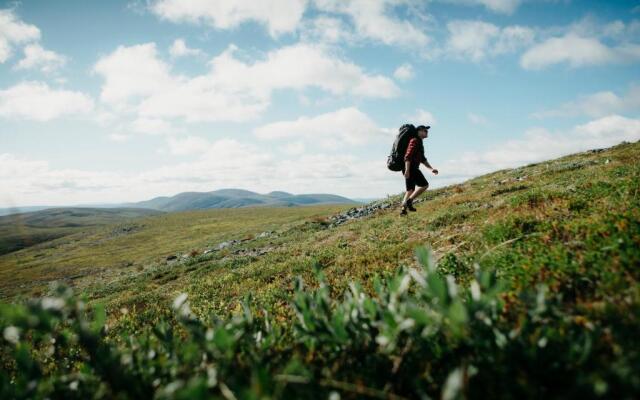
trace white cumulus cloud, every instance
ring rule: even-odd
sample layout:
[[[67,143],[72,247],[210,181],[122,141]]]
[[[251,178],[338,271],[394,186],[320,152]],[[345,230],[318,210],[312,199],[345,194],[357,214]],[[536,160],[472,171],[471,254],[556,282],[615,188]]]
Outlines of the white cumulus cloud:
[[[446,43],[445,50],[446,54],[461,59],[468,59],[474,62],[479,62],[490,56],[514,52],[521,48],[531,44],[535,36],[534,30],[530,28],[516,25],[509,26],[501,28],[493,24],[477,20],[454,20],[447,24],[449,36]]]
[[[501,29],[492,51],[495,54],[512,53],[532,44],[536,35],[534,29],[527,27],[516,25],[508,26]]]
[[[4,90],[0,90],[0,117],[42,121],[46,121],[65,116],[78,115],[84,115],[93,111],[93,100],[88,96],[80,92],[48,87],[47,83],[30,81],[17,84]]]
[[[577,126],[567,131],[553,132],[543,128],[534,128],[527,131],[523,138],[493,145],[491,150],[467,153],[457,159],[451,160],[443,164],[441,170],[444,176],[450,175],[455,177],[459,181],[463,179],[506,168],[511,168],[555,158],[577,152],[612,146],[624,141],[633,142],[640,140],[640,119],[632,119],[617,115],[609,115]]]
[[[335,43],[349,43],[355,40],[356,38],[353,32],[342,19],[338,18],[322,15],[310,20],[304,21],[300,34],[303,40],[310,42]]]
[[[300,141],[296,141],[296,142],[285,143],[281,149],[284,153],[290,156],[298,156],[304,153],[306,148],[304,142]]]
[[[640,60],[640,46],[628,44],[617,47],[609,47],[600,42],[597,38],[586,38],[571,33],[561,37],[557,37],[551,38],[531,48],[522,56],[520,63],[523,68],[533,70],[539,70],[551,65],[565,63],[572,67],[579,67],[589,65],[599,65],[636,60]]]
[[[350,107],[312,117],[303,116],[295,120],[274,122],[254,129],[255,136],[261,139],[305,139],[329,148],[333,148],[345,143],[357,145],[383,137],[389,137],[389,130],[378,127],[372,119],[361,111],[354,107]]]
[[[412,65],[408,63],[405,63],[396,68],[394,72],[394,76],[396,79],[404,81],[412,79],[414,75],[414,71]]]
[[[276,36],[283,33],[293,32],[297,27],[306,8],[307,0],[246,0],[224,1],[196,0],[156,0],[149,5],[152,12],[163,19],[175,22],[203,23],[218,29],[228,29],[236,27],[246,21],[252,21],[264,24],[271,35]]]
[[[168,137],[168,144],[169,152],[174,155],[192,155],[207,152],[211,144],[210,142],[205,139],[201,137],[195,136],[189,136],[185,137]]]
[[[518,7],[522,2],[522,0],[439,0],[441,1],[456,4],[474,6],[483,6],[489,10],[497,13],[508,14],[512,14]]]
[[[145,118],[183,118],[188,121],[245,121],[257,117],[269,106],[273,91],[287,89],[300,90],[311,87],[319,88],[334,95],[350,95],[360,97],[390,98],[399,95],[399,88],[386,76],[367,74],[361,67],[338,56],[325,47],[302,43],[287,46],[271,51],[263,58],[250,63],[236,57],[237,48],[233,45],[210,61],[210,69],[207,73],[192,77],[172,74],[170,65],[158,57],[154,43],[117,48],[114,52],[101,58],[95,65],[95,71],[104,78],[100,98],[115,109],[130,110]]]
[[[317,87],[333,94],[339,95],[348,94],[365,97],[391,98],[399,95],[399,90],[392,80],[384,76],[367,74],[361,67],[338,56],[325,47],[302,43],[276,49],[268,53],[265,59],[251,64],[243,62],[234,56],[235,48],[230,48],[211,62],[212,68],[211,77],[225,87],[232,87],[265,92],[280,89],[302,89],[308,87]]]
[[[528,49],[521,57],[520,64],[523,68],[531,70],[539,70],[557,64],[566,64],[573,68],[594,65],[599,65],[633,63],[640,61],[640,44],[638,40],[640,32],[640,21],[636,20],[625,23],[619,20],[607,23],[600,23],[592,17],[587,17],[565,28],[560,35],[550,37]]]
[[[640,20],[634,19],[627,22],[620,20],[616,20],[608,22],[604,22],[593,15],[589,15],[571,24],[566,31],[585,37],[595,37],[606,38],[623,41],[632,41],[640,32]]]
[[[40,44],[31,44],[24,47],[24,57],[16,65],[16,69],[39,69],[43,72],[47,73],[62,67],[67,61],[66,57],[53,51],[44,49]]]
[[[156,118],[138,118],[130,124],[130,128],[133,132],[137,133],[150,134],[167,134],[173,132],[174,128],[172,127],[171,123],[162,119]]]
[[[363,39],[369,39],[389,45],[396,45],[420,48],[428,44],[430,39],[425,32],[410,21],[395,17],[392,12],[394,8],[407,3],[399,0],[315,0],[315,4],[318,9],[324,12],[347,15],[352,20],[356,35]]]
[[[640,120],[636,119],[628,118],[617,115],[609,115],[575,127],[575,134],[587,140],[587,144],[582,144],[582,148],[593,146],[599,146],[604,147],[616,144],[622,141],[626,141],[631,142],[640,140]]]
[[[610,114],[621,113],[628,111],[636,111],[640,110],[640,85],[631,85],[626,94],[620,96],[611,91],[603,91],[580,97],[576,100],[565,103],[556,108],[534,113],[533,116],[537,118],[582,116],[583,115],[591,117],[602,117]]]
[[[40,40],[40,30],[35,26],[24,22],[19,19],[11,9],[0,10],[0,63],[6,62],[12,54],[14,46],[30,42]]]
[[[180,57],[191,56],[197,56],[204,55],[204,53],[201,49],[189,48],[186,43],[184,39],[176,39],[169,48],[169,52],[171,56],[176,58]]]
[[[119,107],[130,99],[140,96],[148,96],[172,85],[173,81],[170,72],[170,67],[158,58],[155,43],[148,43],[134,46],[119,46],[115,51],[108,55],[100,58],[94,67],[94,71],[105,79],[101,89],[101,100],[115,107]]]
[[[422,125],[433,126],[437,125],[437,121],[432,112],[422,109],[418,109],[413,115],[409,117],[409,123],[416,125]]]

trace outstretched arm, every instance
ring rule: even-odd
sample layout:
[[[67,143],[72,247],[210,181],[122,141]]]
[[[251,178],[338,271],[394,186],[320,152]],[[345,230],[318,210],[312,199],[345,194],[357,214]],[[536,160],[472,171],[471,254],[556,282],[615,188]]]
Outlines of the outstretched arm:
[[[426,158],[423,161],[423,163],[427,168],[431,170],[434,175],[436,175],[438,174],[438,170],[432,167]]]

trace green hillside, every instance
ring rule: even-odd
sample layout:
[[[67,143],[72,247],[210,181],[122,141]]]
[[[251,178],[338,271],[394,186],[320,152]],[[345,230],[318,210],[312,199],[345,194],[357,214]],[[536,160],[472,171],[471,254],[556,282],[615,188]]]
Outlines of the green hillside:
[[[343,210],[347,205],[292,208],[258,208],[193,211],[177,213],[164,213],[142,209],[143,213],[152,217],[123,220],[119,223],[100,227],[98,214],[83,213],[95,226],[83,226],[80,230],[63,226],[72,219],[63,218],[62,228],[52,219],[58,212],[42,211],[29,216],[31,221],[44,215],[51,216],[43,221],[45,232],[62,230],[69,235],[18,251],[0,256],[0,297],[12,297],[18,294],[28,296],[44,294],[50,282],[58,279],[81,289],[88,285],[99,287],[121,281],[132,283],[141,272],[166,267],[166,257],[202,253],[206,247],[228,240],[249,238],[264,232],[304,224],[308,219],[318,218]],[[96,209],[98,213],[110,211]]]
[[[67,281],[92,304],[105,304],[104,320],[99,307],[87,315],[64,290],[50,289],[61,305],[53,311],[42,301],[25,308],[4,306],[0,319],[0,328],[14,326],[50,337],[64,320],[69,346],[55,349],[76,362],[63,362],[38,350],[31,359],[17,346],[5,343],[3,359],[16,382],[25,382],[19,393],[26,393],[29,380],[44,373],[37,390],[51,397],[70,394],[68,382],[79,381],[81,393],[102,393],[101,397],[135,398],[152,392],[159,398],[497,398],[636,398],[640,391],[640,346],[636,338],[640,322],[640,143],[632,143],[485,175],[461,184],[426,192],[415,213],[403,218],[384,202],[335,216],[343,207],[217,211],[172,214],[144,219],[144,228],[123,238],[110,239],[107,228],[90,235],[70,236],[48,249],[31,248],[0,257],[3,297],[23,293],[44,294],[45,281],[81,272],[84,277]],[[30,313],[48,322],[41,326],[28,323]],[[42,365],[43,370],[18,369],[22,365]],[[438,266],[428,256],[420,247],[429,247]],[[6,393],[14,389],[4,377]]]
[[[0,217],[0,255],[14,251],[94,227],[112,224],[143,216],[147,216],[161,214],[157,211],[137,208],[119,208],[115,209],[101,208],[86,208],[75,207],[71,208],[50,208],[45,210],[14,214]]]

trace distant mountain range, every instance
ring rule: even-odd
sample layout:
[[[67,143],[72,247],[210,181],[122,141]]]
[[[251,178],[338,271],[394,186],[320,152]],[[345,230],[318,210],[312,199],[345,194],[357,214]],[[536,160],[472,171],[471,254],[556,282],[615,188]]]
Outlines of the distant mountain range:
[[[0,216],[20,213],[31,212],[54,208],[143,208],[168,212],[216,208],[236,208],[254,206],[265,206],[284,207],[326,204],[357,204],[363,202],[336,195],[326,194],[305,194],[297,195],[281,191],[275,191],[265,194],[239,189],[223,189],[210,192],[184,192],[171,197],[163,196],[139,202],[120,204],[96,204],[78,205],[66,207],[54,206],[41,206],[17,207],[0,209]]]
[[[158,197],[146,201],[124,204],[125,207],[145,208],[163,211],[180,211],[217,208],[236,208],[254,206],[264,206],[285,207],[324,204],[357,204],[358,202],[341,196],[328,194],[307,194],[297,195],[280,191],[276,191],[265,194],[261,194],[247,190],[235,189],[223,189],[210,192],[185,192],[169,197]]]

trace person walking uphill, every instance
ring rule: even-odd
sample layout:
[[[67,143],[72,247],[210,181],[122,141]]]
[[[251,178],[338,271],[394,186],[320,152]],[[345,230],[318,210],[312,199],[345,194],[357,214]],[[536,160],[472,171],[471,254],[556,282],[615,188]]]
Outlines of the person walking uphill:
[[[393,144],[391,152],[387,160],[387,167],[392,171],[402,171],[405,178],[406,191],[402,203],[401,215],[406,215],[408,211],[417,211],[413,206],[413,200],[423,193],[428,187],[428,182],[420,170],[420,164],[424,164],[434,175],[438,175],[438,170],[432,167],[428,162],[424,154],[424,150],[423,139],[428,137],[430,126],[425,126],[421,125],[416,128],[414,125],[406,124],[400,127],[399,132]]]
[[[427,160],[424,154],[424,150],[423,139],[428,137],[430,126],[425,126],[421,125],[416,128],[417,135],[411,138],[408,143],[404,158],[404,164],[402,170],[405,180],[406,191],[402,202],[401,215],[406,215],[408,211],[417,211],[413,206],[413,200],[422,194],[428,187],[428,182],[422,173],[419,168],[420,164],[424,164],[427,168],[431,170],[434,175],[438,175],[438,170],[432,167]]]

